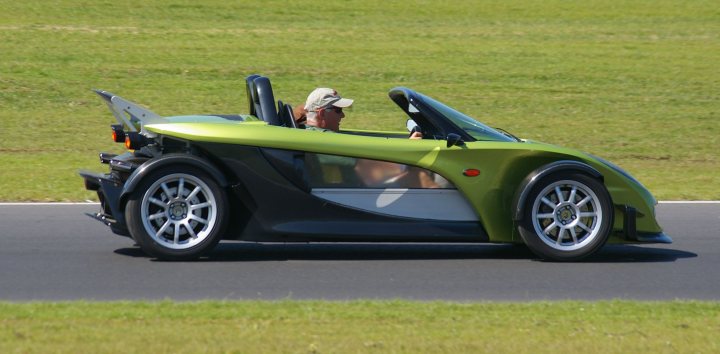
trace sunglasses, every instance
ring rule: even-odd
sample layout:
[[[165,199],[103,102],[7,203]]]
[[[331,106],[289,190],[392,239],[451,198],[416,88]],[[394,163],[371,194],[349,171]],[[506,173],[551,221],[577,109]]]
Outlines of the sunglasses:
[[[334,112],[339,114],[342,113],[342,109],[341,107],[329,106],[329,107],[322,108],[327,111],[334,111]]]

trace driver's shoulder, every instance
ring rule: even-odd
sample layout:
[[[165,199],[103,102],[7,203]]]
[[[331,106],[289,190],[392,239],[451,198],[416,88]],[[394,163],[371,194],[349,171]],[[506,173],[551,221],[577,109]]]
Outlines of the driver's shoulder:
[[[317,127],[308,125],[305,128],[305,130],[319,131],[324,132],[330,132],[334,133],[334,131],[327,129]]]

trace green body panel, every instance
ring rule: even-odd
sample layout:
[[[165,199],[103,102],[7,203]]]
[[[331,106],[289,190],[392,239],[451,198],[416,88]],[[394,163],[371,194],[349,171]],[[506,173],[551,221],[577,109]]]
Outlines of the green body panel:
[[[453,183],[466,197],[475,210],[480,221],[485,228],[492,242],[521,242],[513,218],[513,201],[519,185],[531,172],[544,165],[559,160],[573,160],[583,162],[597,169],[604,177],[604,182],[616,207],[614,227],[616,231],[623,229],[623,205],[632,206],[638,210],[637,227],[638,232],[656,233],[662,231],[655,219],[654,209],[656,201],[643,186],[600,161],[580,151],[532,141],[516,142],[468,142],[463,146],[446,147],[446,140],[409,140],[405,132],[386,132],[387,137],[340,134],[272,126],[260,121],[253,122],[206,120],[199,116],[194,117],[201,122],[191,122],[191,117],[167,117],[168,124],[145,125],[145,129],[153,133],[197,141],[244,145],[321,153],[389,161],[422,167],[440,174]],[[482,172],[476,177],[463,176],[463,170],[474,167]],[[609,242],[627,242],[614,233]]]

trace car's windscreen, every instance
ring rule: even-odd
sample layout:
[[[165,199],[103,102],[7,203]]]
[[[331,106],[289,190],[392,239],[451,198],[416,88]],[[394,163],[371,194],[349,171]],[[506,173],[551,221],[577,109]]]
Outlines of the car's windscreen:
[[[435,110],[444,116],[459,128],[462,129],[474,138],[480,141],[503,141],[514,142],[519,140],[492,128],[488,126],[429,97],[418,93],[422,101]]]

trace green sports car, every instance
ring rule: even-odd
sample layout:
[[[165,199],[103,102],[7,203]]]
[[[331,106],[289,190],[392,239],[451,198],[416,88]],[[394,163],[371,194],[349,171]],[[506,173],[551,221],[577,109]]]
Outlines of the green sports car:
[[[221,239],[263,242],[467,242],[524,243],[540,258],[561,261],[581,260],[599,250],[606,242],[627,243],[671,243],[656,221],[654,197],[637,180],[612,163],[584,152],[515,137],[504,131],[487,126],[427,96],[404,87],[390,89],[389,97],[408,117],[408,128],[422,133],[423,140],[408,139],[408,132],[345,130],[335,134],[297,127],[290,105],[275,100],[269,79],[255,74],[245,79],[250,112],[245,115],[210,114],[162,117],[138,105],[105,91],[95,91],[103,98],[119,123],[112,126],[113,140],[124,143],[130,152],[119,155],[100,153],[101,162],[109,165],[109,174],[81,172],[87,189],[97,191],[102,211],[92,216],[105,223],[117,234],[131,237],[148,255],[171,260],[195,259],[213,249]]]

